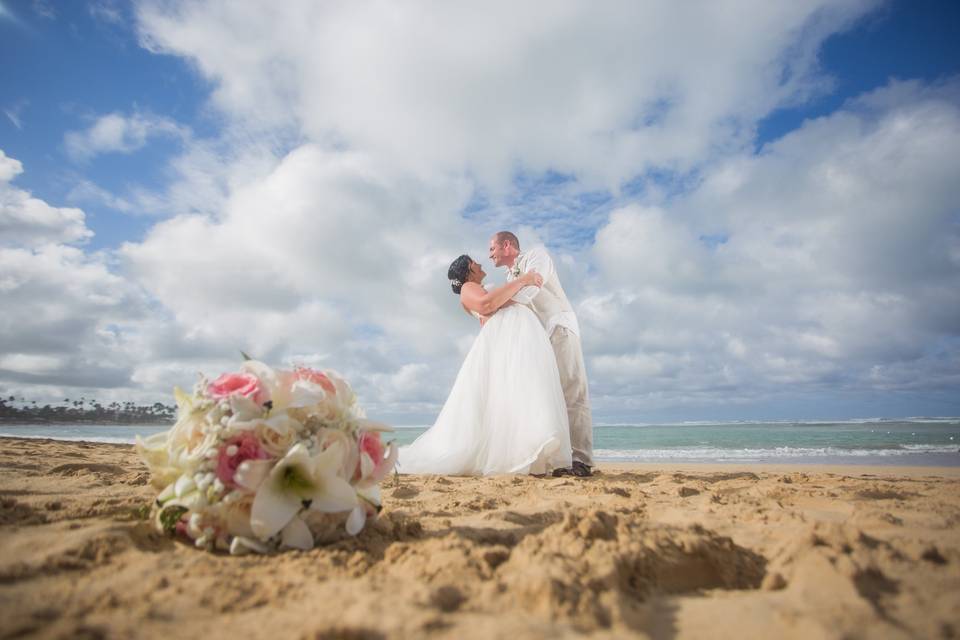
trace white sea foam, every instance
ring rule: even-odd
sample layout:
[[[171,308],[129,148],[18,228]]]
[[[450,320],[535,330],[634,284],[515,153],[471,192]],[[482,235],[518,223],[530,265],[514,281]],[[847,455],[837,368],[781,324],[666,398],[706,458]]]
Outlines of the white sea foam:
[[[594,456],[599,459],[608,461],[661,459],[668,460],[734,460],[741,461],[777,459],[864,457],[887,457],[929,454],[955,454],[960,464],[960,449],[955,445],[913,445],[907,444],[891,448],[798,447],[754,448],[681,447],[665,449],[594,449]]]
[[[960,425],[960,417],[907,417],[905,418],[868,418],[825,420],[751,420],[705,421],[647,422],[612,422],[596,421],[594,426],[599,428],[612,427],[704,427],[768,425],[777,426],[857,425],[872,424],[882,425],[903,424],[953,424]]]

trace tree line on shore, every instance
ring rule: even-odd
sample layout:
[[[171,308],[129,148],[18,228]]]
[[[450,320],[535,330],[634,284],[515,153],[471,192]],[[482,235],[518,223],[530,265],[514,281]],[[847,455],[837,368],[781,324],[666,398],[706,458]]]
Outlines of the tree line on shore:
[[[173,423],[176,413],[176,407],[158,402],[148,405],[142,405],[131,402],[112,402],[106,405],[82,397],[77,400],[66,398],[59,404],[40,404],[36,401],[11,396],[0,398],[0,422],[33,424],[58,423],[134,424],[156,424]]]

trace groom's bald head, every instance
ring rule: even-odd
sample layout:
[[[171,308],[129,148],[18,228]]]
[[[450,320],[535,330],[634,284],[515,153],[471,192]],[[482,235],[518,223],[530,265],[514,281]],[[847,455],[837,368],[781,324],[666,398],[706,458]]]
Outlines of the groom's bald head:
[[[510,244],[519,251],[519,241],[514,233],[507,231],[499,231],[494,236],[495,241],[499,244],[508,243]]]
[[[490,240],[489,256],[495,266],[499,267],[503,266],[512,267],[517,255],[519,254],[519,242],[516,236],[512,232],[506,231],[502,231],[493,235]]]

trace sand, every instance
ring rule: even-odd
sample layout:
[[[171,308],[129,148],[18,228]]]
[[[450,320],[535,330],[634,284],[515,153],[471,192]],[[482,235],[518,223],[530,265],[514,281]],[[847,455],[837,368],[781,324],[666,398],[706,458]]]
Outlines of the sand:
[[[383,515],[355,539],[337,531],[319,549],[262,557],[213,555],[161,536],[152,529],[144,508],[154,498],[145,469],[129,446],[0,438],[0,637],[101,638],[507,638],[871,638],[951,638],[960,634],[960,476],[956,468],[609,465],[591,479],[515,477],[473,478],[404,475],[385,484]]]

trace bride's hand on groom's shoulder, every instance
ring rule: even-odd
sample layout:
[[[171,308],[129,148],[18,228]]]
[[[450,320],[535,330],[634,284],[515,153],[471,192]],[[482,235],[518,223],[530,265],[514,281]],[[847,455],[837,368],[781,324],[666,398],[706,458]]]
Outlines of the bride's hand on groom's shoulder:
[[[543,278],[540,274],[533,270],[524,273],[521,277],[525,285],[531,286],[542,287],[543,283]]]

